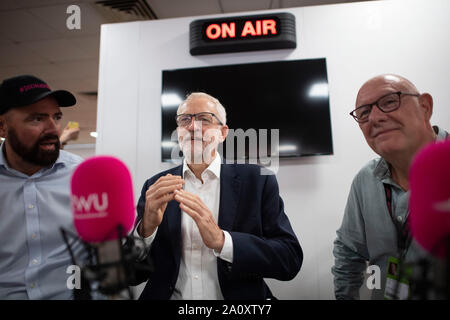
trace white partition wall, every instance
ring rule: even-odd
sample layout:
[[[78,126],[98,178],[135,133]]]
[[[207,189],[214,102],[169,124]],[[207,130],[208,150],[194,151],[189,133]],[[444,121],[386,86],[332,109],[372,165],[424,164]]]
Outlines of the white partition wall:
[[[275,10],[266,12],[290,12],[296,16],[297,49],[194,56],[189,55],[189,23],[201,17],[195,17],[103,25],[101,35],[98,110],[98,125],[97,154],[109,154],[119,157],[128,165],[132,173],[137,202],[144,180],[170,166],[161,162],[161,70],[170,69],[269,61],[318,58],[325,57],[327,62],[334,155],[310,157],[281,161],[277,176],[286,212],[304,250],[304,263],[300,272],[293,281],[283,282],[269,279],[268,284],[279,299],[334,299],[331,269],[333,262],[332,248],[336,230],[340,225],[351,181],[358,170],[368,161],[376,156],[366,144],[358,125],[348,114],[352,110],[358,89],[365,80],[380,73],[397,73],[410,79],[421,92],[428,92],[434,97],[434,113],[431,122],[450,130],[450,92],[449,87],[450,61],[450,0],[391,0]],[[230,16],[267,13],[259,11],[235,14]]]

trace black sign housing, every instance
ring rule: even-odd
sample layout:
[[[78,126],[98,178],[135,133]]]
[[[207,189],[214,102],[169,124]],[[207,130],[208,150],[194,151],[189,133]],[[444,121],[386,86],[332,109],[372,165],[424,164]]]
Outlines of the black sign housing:
[[[190,23],[190,51],[191,55],[197,55],[221,53],[277,49],[296,48],[296,33],[295,16],[290,13],[274,13],[270,14],[233,17],[229,17],[217,19],[208,19],[196,20]]]

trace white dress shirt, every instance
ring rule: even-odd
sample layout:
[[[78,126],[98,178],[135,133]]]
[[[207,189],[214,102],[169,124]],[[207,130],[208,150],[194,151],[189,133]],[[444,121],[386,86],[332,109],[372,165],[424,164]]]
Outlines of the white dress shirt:
[[[207,247],[203,242],[198,228],[194,220],[185,212],[181,210],[181,236],[182,242],[180,267],[178,276],[173,294],[171,300],[189,299],[202,300],[223,300],[223,296],[219,284],[217,270],[217,258],[233,263],[233,245],[231,236],[228,232],[224,231],[225,237],[225,242],[221,252],[218,253],[214,250]],[[183,189],[198,196],[211,211],[216,222],[218,221],[219,206],[220,200],[220,182],[221,158],[218,153],[215,158],[205,171],[201,175],[203,182],[196,178],[194,174],[187,165],[186,160],[183,163],[183,176],[185,183]],[[158,229],[152,235],[144,239],[145,244],[148,250],[155,237]],[[138,225],[135,230],[135,236],[139,236],[137,233]]]

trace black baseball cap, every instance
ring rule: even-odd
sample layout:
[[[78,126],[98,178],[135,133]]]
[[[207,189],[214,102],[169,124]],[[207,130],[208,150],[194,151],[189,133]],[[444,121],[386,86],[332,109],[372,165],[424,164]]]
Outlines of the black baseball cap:
[[[18,107],[30,105],[48,96],[52,96],[57,100],[59,107],[68,107],[76,104],[76,99],[73,94],[65,90],[58,90],[52,91],[48,85],[43,80],[31,75],[22,75],[6,79],[0,84],[0,115],[5,113],[9,110]]]

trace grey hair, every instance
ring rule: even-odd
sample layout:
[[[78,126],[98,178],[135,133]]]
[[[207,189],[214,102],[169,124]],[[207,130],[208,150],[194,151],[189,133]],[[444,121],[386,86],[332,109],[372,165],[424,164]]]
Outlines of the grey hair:
[[[186,96],[185,100],[182,101],[179,106],[177,110],[177,114],[179,114],[179,109],[190,100],[192,100],[196,98],[205,98],[214,103],[218,113],[218,117],[221,122],[225,125],[226,123],[226,113],[225,109],[218,99],[206,93],[202,92],[192,92]]]

